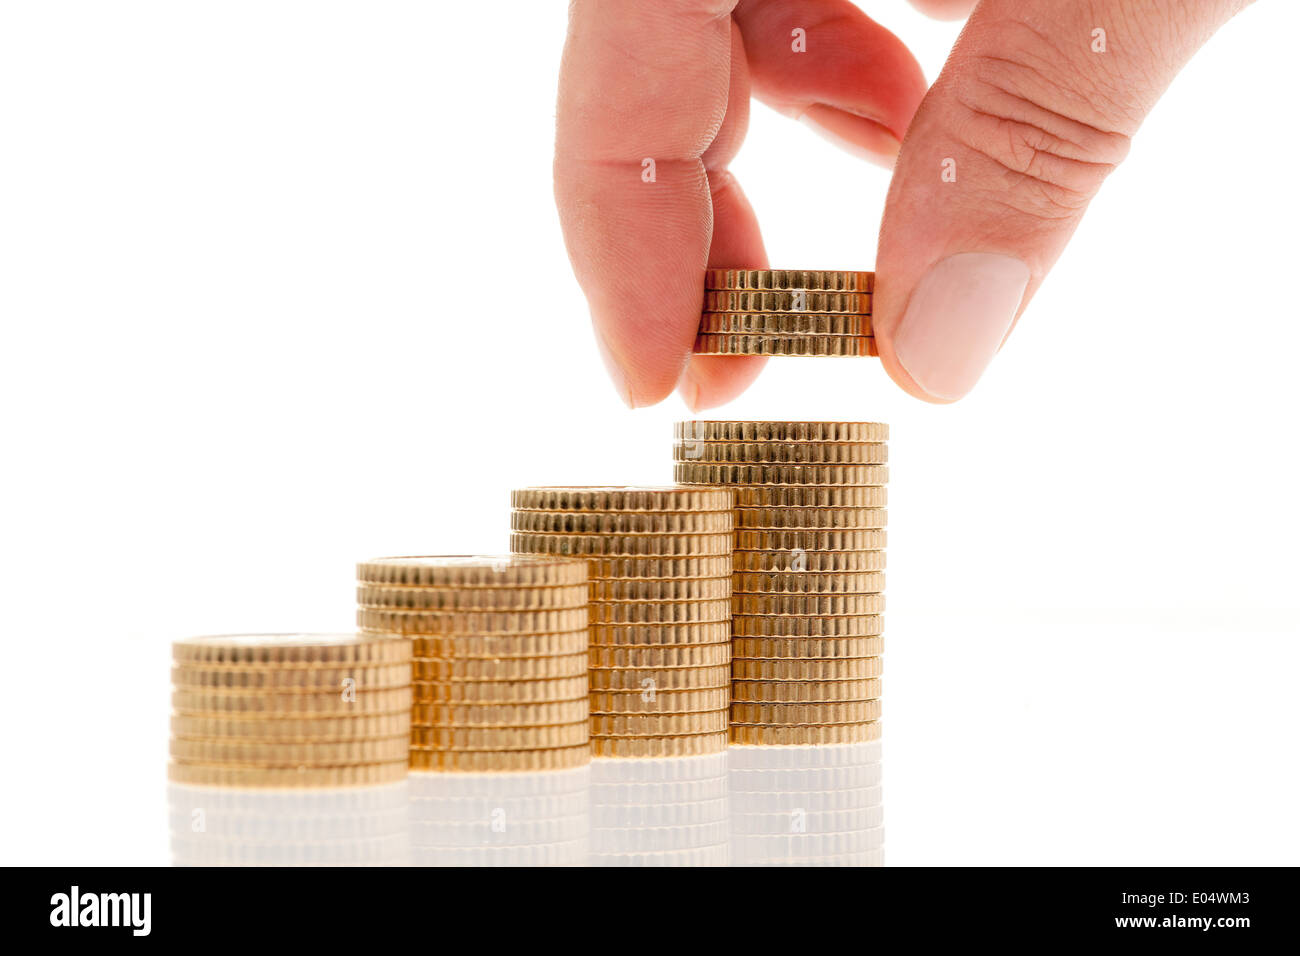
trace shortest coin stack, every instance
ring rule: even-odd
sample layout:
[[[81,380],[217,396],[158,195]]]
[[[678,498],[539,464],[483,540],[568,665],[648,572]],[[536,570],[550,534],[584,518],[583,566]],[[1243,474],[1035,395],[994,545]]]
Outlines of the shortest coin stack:
[[[406,642],[385,637],[349,634],[203,636],[173,643],[173,685],[169,777],[176,783],[206,787],[330,787],[375,785],[404,779],[411,704],[410,647]]]
[[[358,624],[364,633],[404,635],[412,651],[411,769],[424,771],[529,771],[569,769],[589,763],[587,675],[587,566],[582,560],[525,556],[385,557],[358,564]]]

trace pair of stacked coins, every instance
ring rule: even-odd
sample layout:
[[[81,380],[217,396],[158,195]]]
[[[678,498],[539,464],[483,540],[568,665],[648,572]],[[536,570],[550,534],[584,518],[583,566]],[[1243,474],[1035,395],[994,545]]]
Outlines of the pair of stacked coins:
[[[587,683],[587,569],[583,561],[517,556],[383,557],[358,565],[358,624],[364,633],[403,635],[410,645],[413,701],[410,731],[410,767],[415,770],[476,771],[554,770],[581,766],[589,761]]]
[[[238,635],[195,638],[173,643],[173,686],[169,778],[176,783],[212,787],[332,787],[387,783],[405,778],[411,702],[411,652],[407,643],[377,635]]]
[[[732,496],[725,490],[665,488],[549,487],[513,491],[511,547],[515,552],[581,556],[589,565],[591,744],[594,757],[661,757],[716,753],[727,745],[730,662]]]
[[[732,355],[831,356],[877,355],[871,320],[874,273],[829,271],[710,269],[706,271],[703,311],[694,351],[699,354]]]
[[[732,742],[738,744],[848,743],[874,739],[878,733],[884,594],[887,425],[863,422],[700,422],[678,423],[674,451],[676,479],[682,483],[727,486],[736,492],[733,612]]]

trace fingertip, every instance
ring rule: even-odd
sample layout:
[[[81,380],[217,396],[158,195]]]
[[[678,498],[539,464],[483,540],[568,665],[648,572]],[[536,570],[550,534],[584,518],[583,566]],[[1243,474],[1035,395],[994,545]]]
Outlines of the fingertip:
[[[726,404],[744,392],[757,377],[766,363],[766,358],[757,356],[723,356],[693,355],[678,386],[678,392],[689,409],[694,413]]]

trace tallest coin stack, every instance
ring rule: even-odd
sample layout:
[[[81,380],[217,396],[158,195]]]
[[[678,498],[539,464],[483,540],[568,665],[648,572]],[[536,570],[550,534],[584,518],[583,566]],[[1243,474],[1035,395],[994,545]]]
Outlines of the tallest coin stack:
[[[724,486],[736,492],[732,627],[733,633],[731,740],[732,744],[785,745],[861,742],[878,738],[882,667],[888,426],[869,422],[768,422],[698,421],[676,424],[675,477],[681,484]]]

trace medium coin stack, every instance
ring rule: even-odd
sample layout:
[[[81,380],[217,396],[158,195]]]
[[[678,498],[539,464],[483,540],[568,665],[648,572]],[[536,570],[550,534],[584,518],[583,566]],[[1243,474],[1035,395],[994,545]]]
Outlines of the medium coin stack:
[[[409,739],[411,769],[421,771],[528,771],[569,769],[589,762],[587,684],[587,574],[583,561],[525,556],[381,557],[358,565],[358,625],[364,633],[402,635],[410,645],[413,700]]]
[[[873,356],[877,354],[871,321],[873,272],[711,269],[706,271],[702,317],[694,350],[697,354],[730,355],[827,356]]]
[[[406,642],[379,636],[348,634],[205,636],[173,643],[173,685],[169,777],[175,783],[204,787],[332,787],[374,785],[405,779],[412,693],[410,647]]]
[[[736,492],[736,548],[734,552],[731,740],[733,744],[780,745],[860,742],[878,737],[884,594],[887,425],[863,422],[749,422],[699,421],[676,425],[675,478],[683,484],[725,486]]]
[[[667,757],[718,753],[727,746],[730,660],[732,497],[729,491],[677,488],[548,487],[517,490],[512,494],[511,547],[514,552],[579,556],[589,565],[591,744],[593,757]]]

